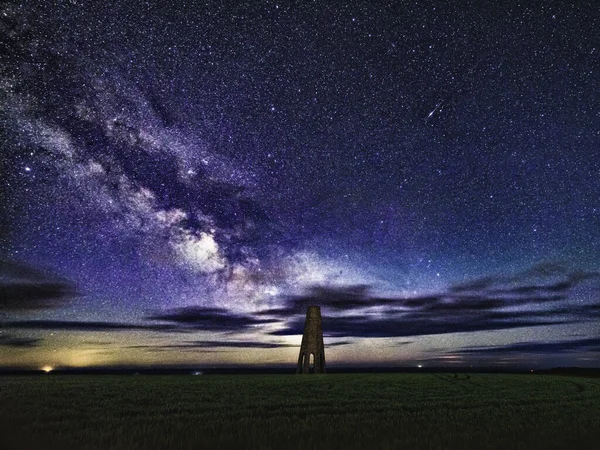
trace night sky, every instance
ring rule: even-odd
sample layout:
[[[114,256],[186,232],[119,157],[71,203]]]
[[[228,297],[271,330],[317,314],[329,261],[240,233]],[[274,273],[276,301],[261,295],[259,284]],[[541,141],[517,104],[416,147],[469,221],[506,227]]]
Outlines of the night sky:
[[[124,1],[40,1],[3,2],[0,13],[0,367],[28,367],[296,365],[307,304],[321,305],[328,365],[552,367],[600,365],[600,9],[597,2],[500,2],[485,6],[480,2],[190,2]]]

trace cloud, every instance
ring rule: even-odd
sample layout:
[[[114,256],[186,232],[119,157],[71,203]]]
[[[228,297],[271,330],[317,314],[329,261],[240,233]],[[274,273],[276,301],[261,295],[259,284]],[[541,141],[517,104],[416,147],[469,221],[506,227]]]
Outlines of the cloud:
[[[138,345],[123,347],[121,348],[140,349],[146,349],[150,351],[159,351],[173,349],[206,349],[210,351],[215,351],[215,349],[265,349],[288,348],[300,348],[300,343],[297,345],[286,343],[251,341],[222,341],[213,340],[209,341],[190,341],[176,344],[156,345]],[[349,341],[343,341],[339,342],[327,343],[327,347],[341,346],[349,344]]]
[[[239,349],[267,349],[291,347],[300,347],[294,345],[281,343],[263,342],[235,341],[192,341],[177,344],[155,345],[142,345],[128,346],[124,348],[145,349],[149,349],[153,350],[158,349],[214,349],[218,348]]]
[[[381,297],[371,294],[371,286],[362,284],[359,285],[337,286],[309,286],[305,295],[291,295],[283,298],[284,306],[263,310],[256,313],[262,316],[272,316],[287,317],[291,315],[304,314],[308,305],[318,305],[322,308],[336,313],[366,308],[384,307],[391,308],[412,308],[430,306],[436,304],[444,297],[440,295],[431,295],[407,298]]]
[[[0,311],[15,311],[36,310],[60,307],[70,298],[78,294],[73,284],[66,280],[36,268],[21,263],[9,261],[0,261]]]
[[[192,345],[201,348],[244,348],[267,349],[276,348],[297,347],[299,346],[283,343],[268,342],[264,342],[234,341],[218,341],[215,340],[211,341],[198,341],[189,343],[188,345]]]
[[[299,349],[300,344],[296,345],[285,343],[264,342],[234,341],[218,341],[214,340],[212,341],[197,341],[189,344],[201,347],[207,347],[214,348],[218,347],[235,348],[259,348],[263,349],[272,348],[298,347]],[[328,343],[328,347],[346,345],[350,343],[349,341],[339,341],[341,342]]]
[[[185,329],[202,330],[220,332],[226,332],[243,331],[260,325],[272,323],[278,321],[275,319],[266,319],[244,314],[237,314],[221,308],[187,307],[159,313],[148,317],[147,320],[168,322],[174,325]]]
[[[0,260],[0,280],[4,281],[8,280],[19,279],[40,280],[44,280],[48,278],[48,273],[44,271],[25,264],[13,261]]]
[[[482,355],[493,354],[534,353],[549,353],[554,354],[559,353],[582,352],[595,352],[600,353],[600,338],[586,338],[584,339],[566,340],[550,342],[525,342],[512,344],[503,346],[487,347],[467,347],[452,353],[455,354],[478,354]]]
[[[177,332],[183,330],[173,325],[151,325],[113,322],[91,321],[72,321],[50,320],[20,320],[16,321],[7,321],[2,323],[2,327],[9,329],[57,330],[90,332],[105,331],[124,331],[137,330]]]
[[[303,295],[288,296],[284,300],[284,306],[262,311],[262,315],[280,315],[301,314],[308,305],[316,304],[333,312],[352,311],[363,308],[383,308],[389,310],[410,310],[419,309],[434,312],[487,310],[497,308],[547,304],[563,301],[569,291],[585,281],[595,279],[600,280],[600,273],[596,272],[570,271],[562,266],[554,264],[542,264],[524,272],[509,276],[486,277],[451,286],[447,291],[412,297],[382,297],[373,294],[369,285],[362,284],[341,286],[330,286],[316,285],[309,287]]]
[[[570,306],[565,303],[573,289],[588,280],[600,280],[599,272],[572,271],[556,264],[544,264],[512,276],[485,277],[451,287],[443,292],[411,297],[383,297],[372,294],[370,287],[366,285],[334,287],[313,286],[305,295],[285,297],[283,306],[260,311],[259,316],[285,319],[284,327],[271,333],[275,335],[291,335],[302,334],[306,307],[312,304],[321,306],[323,313],[323,326],[324,334],[331,337],[397,337],[507,329],[561,324],[589,320],[600,315],[600,300]]]
[[[572,270],[562,265],[555,263],[541,263],[527,270],[508,276],[483,277],[466,283],[457,284],[451,287],[450,291],[456,293],[466,293],[470,292],[500,295],[539,294],[537,295],[563,293],[588,280],[595,279],[600,279],[600,271],[588,271]]]
[[[18,337],[10,335],[0,335],[0,347],[25,348],[30,348],[37,347],[42,342],[42,338],[28,338]]]
[[[558,318],[554,319],[539,320],[533,315],[523,315],[506,313],[498,317],[494,314],[482,317],[462,317],[458,315],[448,318],[438,318],[425,314],[409,314],[388,318],[358,316],[346,317],[332,317],[323,319],[323,332],[325,336],[334,337],[350,337],[373,338],[419,336],[424,335],[495,330],[558,324],[570,322]],[[304,320],[294,319],[286,324],[285,328],[269,333],[278,336],[303,334]]]
[[[397,337],[507,329],[564,324],[600,317],[600,300],[574,305],[565,304],[571,290],[585,280],[597,279],[597,273],[560,270],[555,266],[551,271],[547,269],[532,270],[510,277],[485,278],[458,286],[452,286],[443,292],[411,297],[380,296],[373,293],[369,285],[329,286],[312,286],[305,294],[279,297],[283,305],[248,313],[234,312],[228,309],[207,307],[189,307],[160,311],[144,318],[145,322],[135,323],[40,320],[26,320],[6,322],[2,326],[15,329],[55,329],[75,331],[116,331],[143,330],[159,332],[183,332],[204,331],[220,333],[242,332],[259,329],[264,325],[281,326],[268,334],[278,336],[303,334],[305,308],[312,303],[322,307],[324,334],[329,337]],[[34,269],[10,265],[10,278],[43,276]],[[242,341],[219,341],[219,346],[238,348],[251,345]],[[217,345],[217,341],[205,343],[192,343],[197,347]],[[275,345],[270,343],[260,343],[256,345]]]
[[[18,311],[23,310],[33,310],[57,307],[61,305],[66,298],[70,297],[73,293],[69,287],[59,283],[11,283],[9,284],[0,285],[0,310]]]
[[[276,319],[262,319],[243,314],[236,314],[224,309],[216,308],[190,307],[169,310],[147,317],[145,321],[158,321],[167,323],[131,323],[96,321],[35,320],[16,320],[0,323],[4,329],[14,329],[55,330],[88,332],[109,331],[127,331],[174,332],[208,331],[215,332],[239,332],[246,331],[260,325],[276,322]]]

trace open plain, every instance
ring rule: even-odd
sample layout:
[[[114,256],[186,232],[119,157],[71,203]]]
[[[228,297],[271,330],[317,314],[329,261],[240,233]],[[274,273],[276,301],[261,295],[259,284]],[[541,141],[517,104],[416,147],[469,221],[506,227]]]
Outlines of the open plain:
[[[430,374],[345,374],[307,376],[275,375],[168,376],[72,376],[64,375],[0,377],[0,416],[2,448],[144,449],[148,448],[347,449],[437,449],[450,448],[473,449],[554,449],[565,448],[600,449],[600,378],[505,374]]]

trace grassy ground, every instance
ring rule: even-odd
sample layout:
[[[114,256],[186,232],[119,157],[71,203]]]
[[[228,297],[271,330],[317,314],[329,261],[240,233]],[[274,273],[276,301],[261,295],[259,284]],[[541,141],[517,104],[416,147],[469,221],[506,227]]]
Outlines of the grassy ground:
[[[0,377],[0,448],[144,449],[148,448],[293,449],[533,449],[600,449],[600,379],[552,376],[463,374],[368,374],[301,376],[283,375],[176,376],[49,376]]]

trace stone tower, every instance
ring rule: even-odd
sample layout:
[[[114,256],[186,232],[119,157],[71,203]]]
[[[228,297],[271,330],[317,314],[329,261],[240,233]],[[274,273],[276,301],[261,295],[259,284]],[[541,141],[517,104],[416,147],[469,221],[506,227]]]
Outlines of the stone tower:
[[[298,364],[296,373],[303,374],[316,373],[326,373],[325,366],[325,356],[322,329],[322,320],[319,306],[308,306],[303,336],[298,360]]]

